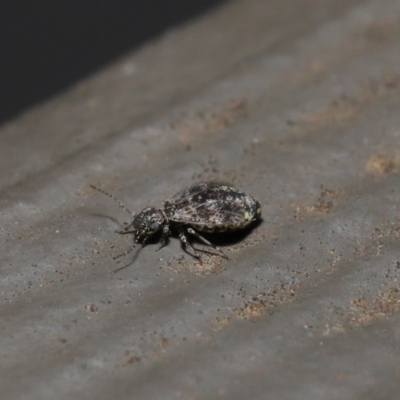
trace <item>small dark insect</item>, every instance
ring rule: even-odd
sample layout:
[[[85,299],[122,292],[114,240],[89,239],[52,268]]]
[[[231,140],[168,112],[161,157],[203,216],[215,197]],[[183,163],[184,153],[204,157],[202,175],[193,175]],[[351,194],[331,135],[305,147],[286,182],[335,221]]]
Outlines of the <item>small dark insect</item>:
[[[190,254],[200,260],[200,256],[188,241],[186,234],[191,235],[220,252],[223,257],[228,258],[221,249],[211,243],[197,232],[215,233],[233,231],[246,228],[261,217],[261,206],[255,199],[233,187],[218,182],[201,182],[179,192],[170,199],[165,201],[163,209],[151,207],[146,208],[136,215],[112,195],[92,185],[92,188],[110,197],[133,217],[133,221],[118,233],[123,234],[133,233],[135,237],[135,244],[140,242],[144,248],[147,239],[161,230],[161,245],[158,250],[165,246],[172,230],[177,233],[181,241]],[[125,256],[133,250],[135,246],[114,258]]]

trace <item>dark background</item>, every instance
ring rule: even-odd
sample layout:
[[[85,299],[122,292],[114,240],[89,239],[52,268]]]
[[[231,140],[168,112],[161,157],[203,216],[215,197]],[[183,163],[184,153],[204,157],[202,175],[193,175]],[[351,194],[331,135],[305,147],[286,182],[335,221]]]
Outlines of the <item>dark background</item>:
[[[0,84],[3,101],[0,110],[0,123],[12,118],[35,103],[42,101],[95,71],[126,52],[161,34],[172,26],[194,17],[225,1],[223,0],[157,0],[135,1],[90,0],[92,1],[18,1],[2,2],[0,6]]]

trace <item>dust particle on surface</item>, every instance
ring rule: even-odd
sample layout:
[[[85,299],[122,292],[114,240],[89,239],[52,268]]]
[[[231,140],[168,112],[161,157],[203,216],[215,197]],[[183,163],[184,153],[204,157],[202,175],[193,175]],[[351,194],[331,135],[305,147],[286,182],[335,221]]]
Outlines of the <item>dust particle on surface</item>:
[[[349,324],[354,326],[361,325],[367,325],[375,321],[391,315],[398,311],[400,308],[400,288],[397,286],[388,286],[385,290],[380,292],[376,296],[369,300],[365,296],[361,296],[351,302],[353,311],[348,314],[347,318]]]
[[[92,304],[88,304],[86,305],[85,305],[84,309],[86,310],[84,311],[92,312],[96,312],[98,311],[98,307],[96,305]]]
[[[396,172],[400,166],[400,154],[392,155],[382,153],[380,154],[376,154],[371,156],[367,162],[365,168],[366,172],[371,175],[374,175],[379,177],[384,176],[390,173]]]
[[[192,111],[183,117],[170,122],[169,127],[178,133],[181,142],[187,145],[192,143],[196,138],[203,136],[216,133],[222,131],[228,127],[232,126],[244,119],[247,115],[248,103],[246,99],[242,98],[234,98],[225,103],[220,104],[204,109]]]
[[[337,191],[328,189],[323,189],[320,193],[316,201],[312,207],[311,205],[310,211],[312,211],[318,213],[325,214],[329,213],[334,206],[334,203],[330,198],[339,194],[340,192],[341,191]]]

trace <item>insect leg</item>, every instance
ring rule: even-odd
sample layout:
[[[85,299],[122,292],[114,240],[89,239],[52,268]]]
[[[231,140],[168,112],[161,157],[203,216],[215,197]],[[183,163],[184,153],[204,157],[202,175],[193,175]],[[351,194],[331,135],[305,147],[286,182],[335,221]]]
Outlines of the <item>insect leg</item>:
[[[200,260],[201,260],[201,257],[191,245],[188,240],[183,229],[180,229],[179,234],[179,238],[184,245],[185,247],[185,249],[189,249],[190,251],[189,253],[196,258]]]
[[[158,251],[165,246],[168,240],[168,238],[171,234],[171,232],[168,225],[166,225],[163,227],[161,239],[161,244],[159,248],[156,250]]]
[[[212,247],[218,251],[224,258],[229,259],[223,251],[217,246],[213,244],[203,237],[197,232],[192,228],[187,228],[187,232],[192,235],[194,236],[204,243]]]

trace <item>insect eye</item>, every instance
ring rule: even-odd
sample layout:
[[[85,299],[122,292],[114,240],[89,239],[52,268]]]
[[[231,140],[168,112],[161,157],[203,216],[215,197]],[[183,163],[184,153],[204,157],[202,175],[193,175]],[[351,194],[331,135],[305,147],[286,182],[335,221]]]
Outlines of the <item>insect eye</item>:
[[[158,221],[156,220],[158,219],[153,218],[150,220],[150,224],[151,230],[155,231],[159,229],[160,225]]]

